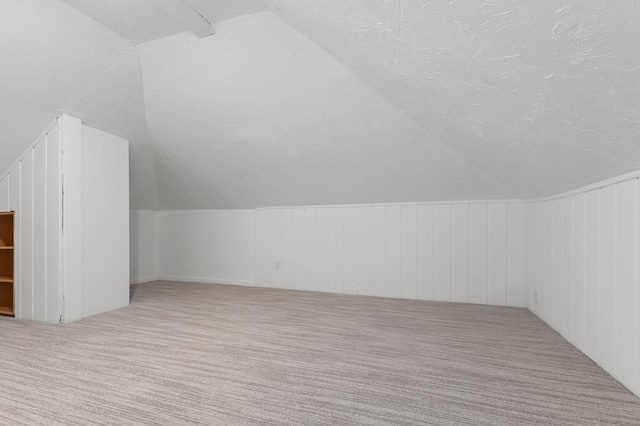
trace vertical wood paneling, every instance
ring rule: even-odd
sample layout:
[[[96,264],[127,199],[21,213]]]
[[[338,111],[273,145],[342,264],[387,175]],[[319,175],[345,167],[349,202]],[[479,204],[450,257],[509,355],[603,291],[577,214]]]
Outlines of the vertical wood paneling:
[[[559,332],[563,332],[562,325],[562,267],[563,245],[563,205],[562,200],[556,200],[553,202],[554,210],[552,233],[553,238],[552,247],[552,267],[553,271],[552,306],[553,310],[552,319],[553,324]]]
[[[535,226],[535,211],[536,205],[532,204],[529,209],[525,209],[524,240],[524,251],[532,256],[538,253],[535,245],[535,239],[532,231]],[[535,272],[533,267],[534,261],[528,261],[525,257],[525,275],[526,307],[530,310],[535,313],[536,309],[531,302],[533,299],[533,291],[536,287]],[[511,222],[508,218],[508,225],[511,226]],[[511,245],[508,241],[508,247]],[[508,229],[508,231],[508,236],[510,233]]]
[[[434,227],[435,233],[434,237],[435,255],[435,265],[434,299],[438,301],[451,301],[451,205],[435,205],[434,216],[435,223]]]
[[[281,209],[280,216],[280,221],[282,244],[280,247],[280,254],[279,259],[281,263],[280,277],[282,288],[289,289],[293,289],[293,274],[295,267],[295,256],[293,246],[293,210],[289,208]]]
[[[615,271],[616,259],[616,186],[602,188],[600,218],[601,216],[600,241],[601,247],[600,292],[599,296],[601,313],[599,322],[600,336],[600,363],[602,367],[610,371],[614,370],[616,341],[615,328],[616,275]]]
[[[488,304],[495,305],[505,306],[507,302],[507,209],[506,204],[491,203],[488,208],[488,285]]]
[[[489,303],[489,286],[493,288],[493,303],[520,306],[524,305],[525,285],[522,253],[524,249],[524,212],[522,204],[514,203],[514,208],[508,208],[508,203],[492,203],[491,208],[485,203],[452,203],[357,206],[337,206],[297,208],[272,208],[258,211],[256,218],[256,280],[277,287],[388,297],[479,303]],[[489,280],[490,275],[496,278],[495,283]],[[275,270],[278,261],[282,270]]]
[[[417,260],[418,264],[417,275],[417,298],[423,300],[434,300],[434,205],[420,205],[417,210]]]
[[[14,299],[15,314],[16,318],[22,318],[21,304],[21,288],[22,280],[21,273],[22,269],[21,265],[22,253],[22,233],[21,200],[21,162],[16,164],[9,174],[9,210],[16,212],[14,219]]]
[[[541,318],[545,319],[543,310],[544,304],[544,289],[547,282],[545,281],[546,277],[546,271],[544,267],[546,257],[548,254],[546,245],[546,232],[545,211],[546,203],[538,203],[538,207],[537,218],[539,218],[537,224],[538,224],[537,228],[532,230],[538,237],[538,251],[539,255],[536,258],[542,263],[533,265],[533,268],[537,270],[537,312]]]
[[[562,228],[563,232],[562,237],[562,253],[561,264],[562,272],[561,276],[562,298],[562,303],[561,307],[562,315],[561,328],[563,336],[572,339],[571,331],[572,329],[573,289],[573,227],[572,223],[573,217],[573,204],[571,198],[566,198],[561,201],[563,206]]]
[[[530,263],[528,272],[538,277],[538,288],[552,285],[551,294],[540,299],[540,306],[534,312],[633,392],[640,396],[640,285],[640,180],[636,178],[562,198],[528,204],[526,209],[534,212],[530,239],[542,234],[542,244],[527,245],[526,258]],[[540,215],[539,204],[545,213]]]
[[[599,302],[600,284],[600,189],[586,193],[586,200],[587,205],[586,218],[586,269],[585,292],[585,328],[588,335],[585,344],[586,351],[595,361],[599,363],[600,357],[599,351],[600,341],[599,327],[600,315],[600,306]]]
[[[343,272],[343,265],[344,261],[343,252],[343,237],[342,214],[342,207],[337,207],[335,208],[331,208],[330,213],[331,264],[330,262],[331,276],[331,292],[338,293],[344,293]]]
[[[83,293],[82,288],[82,235],[83,231],[82,182],[82,125],[80,119],[68,116],[62,116],[60,120],[64,135],[61,140],[62,150],[64,157],[62,173],[64,175],[63,184],[64,197],[62,198],[64,217],[64,244],[61,245],[63,261],[61,263],[63,280],[63,297],[64,301],[63,318],[64,322],[72,322],[82,318]]]
[[[573,316],[572,321],[572,334],[576,347],[584,351],[585,335],[585,278],[586,234],[586,210],[585,208],[586,198],[585,194],[579,194],[572,198],[573,208],[573,275],[573,296],[572,301],[573,305],[572,312]]]
[[[47,246],[46,251],[46,280],[47,284],[46,293],[46,317],[48,323],[58,323],[61,312],[60,302],[61,296],[60,292],[61,282],[60,274],[61,268],[60,262],[61,222],[61,187],[60,154],[61,150],[60,143],[60,128],[58,124],[47,136],[47,148],[46,189],[47,197],[46,206],[47,210],[46,215],[46,242]]]
[[[61,219],[60,126],[57,122],[48,134],[44,136],[27,151],[0,182],[0,211],[15,211],[14,256],[14,295],[15,317],[19,318],[58,323],[60,311]]]
[[[544,307],[543,311],[545,321],[551,325],[553,322],[553,272],[554,245],[554,202],[548,202],[544,204],[544,219],[543,223],[544,233],[544,272],[543,276],[544,282],[544,292],[543,297],[539,300],[543,301]]]
[[[386,271],[386,297],[399,298],[402,296],[402,213],[401,206],[394,205],[386,207],[386,260],[387,264]]]
[[[545,210],[545,203],[537,203],[536,221],[537,225],[536,227],[529,230],[538,237],[536,243],[538,255],[534,258],[536,262],[531,266],[535,271],[537,294],[537,298],[532,302],[536,308],[536,313],[543,319],[543,311],[541,308],[544,293],[543,290],[545,283],[544,266],[543,268],[546,253],[544,228]]]
[[[343,255],[344,253],[343,268],[344,294],[358,294],[357,253],[357,209],[354,207],[345,207],[343,210]]]
[[[319,208],[317,211],[317,240],[318,262],[318,291],[331,292],[331,235],[331,212],[329,208]]]
[[[617,230],[616,247],[616,264],[615,337],[616,346],[615,351],[615,369],[622,384],[630,388],[634,385],[633,374],[624,374],[629,371],[635,373],[636,364],[640,363],[640,353],[636,353],[635,342],[631,336],[636,336],[640,331],[636,327],[636,311],[639,306],[635,304],[638,284],[637,269],[638,254],[636,250],[636,242],[638,218],[636,180],[631,180],[617,185],[616,202],[616,226]]]
[[[270,284],[279,288],[286,288],[286,284],[283,279],[282,268],[287,266],[283,265],[284,243],[284,222],[283,213],[284,209],[270,209],[269,213],[271,248],[271,252],[268,254],[270,267]],[[280,269],[276,269],[279,263]]]
[[[358,288],[358,294],[365,295],[372,295],[372,250],[371,227],[371,207],[357,207],[357,248]]]
[[[313,208],[305,208],[304,211],[304,238],[305,244],[304,248],[305,278],[304,290],[314,291],[318,290],[318,278],[319,274],[318,255],[318,241],[317,232],[318,224],[317,209]]]
[[[386,296],[386,209],[382,206],[373,206],[371,210],[372,265],[372,296]]]
[[[524,252],[525,242],[524,228],[524,205],[520,203],[509,203],[507,207],[507,306],[513,306],[526,307]]]
[[[541,233],[535,228],[538,222],[540,209],[540,203],[534,203],[525,209],[526,222],[525,227],[525,252],[527,255],[525,258],[526,290],[527,306],[532,312],[539,315],[538,308],[538,302],[534,300],[534,294],[538,294],[539,280],[538,273],[541,268],[537,265],[541,264],[539,245],[539,240],[538,235]]]
[[[291,288],[293,289],[302,290],[306,288],[305,281],[305,224],[304,209],[299,208],[295,209],[292,209],[292,223],[291,244],[292,250],[289,252],[290,256],[289,262],[291,270]]]
[[[635,312],[636,316],[635,341],[636,341],[635,348],[636,357],[640,357],[640,286],[636,283],[636,308]],[[640,363],[635,363],[635,387],[632,389],[636,395],[640,397]],[[640,218],[637,217],[636,224],[636,252],[640,257]],[[640,217],[640,179],[636,179],[636,211]],[[636,277],[639,282],[640,280],[640,260],[636,259]]]
[[[479,304],[485,304],[489,301],[487,297],[488,283],[488,209],[487,204],[473,204],[470,206],[469,219],[469,273],[470,281],[469,302]]]
[[[469,206],[466,204],[456,204],[452,206],[451,231],[451,301],[465,303],[469,302]]]
[[[8,177],[4,177],[0,182],[0,211],[9,211],[9,184]]]
[[[414,299],[418,299],[418,289],[417,278],[418,253],[417,240],[418,236],[417,221],[417,206],[413,205],[406,205],[402,207],[402,290],[401,294],[402,298]]]
[[[272,285],[270,279],[272,267],[272,263],[268,254],[272,252],[270,233],[270,210],[258,210],[255,217],[256,229],[256,285],[262,287],[268,287]]]
[[[21,295],[21,318],[26,319],[33,320],[34,288],[33,274],[34,270],[34,231],[33,227],[34,187],[34,166],[33,168],[34,155],[33,150],[30,150],[21,161],[21,204],[20,217],[22,225],[21,244],[20,252],[21,256],[20,266],[21,270],[20,291]]]
[[[35,147],[34,152],[34,216],[33,220],[34,226],[34,292],[33,297],[34,319],[40,321],[46,321],[46,288],[47,284],[46,279],[46,213],[47,209],[46,202],[47,198],[46,193],[46,166],[47,154],[46,150],[47,146],[46,139]]]

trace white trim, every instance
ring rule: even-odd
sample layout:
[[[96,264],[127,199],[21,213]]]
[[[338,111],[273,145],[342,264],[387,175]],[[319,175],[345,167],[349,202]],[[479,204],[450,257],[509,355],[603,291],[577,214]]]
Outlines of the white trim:
[[[170,281],[185,282],[198,283],[217,284],[230,285],[251,286],[255,286],[255,281],[241,280],[234,280],[213,278],[191,277],[167,276],[159,276],[156,280],[163,281]]]
[[[17,164],[23,160],[25,156],[39,144],[42,140],[56,125],[60,117],[56,117],[46,128],[38,137],[34,142],[33,142],[24,150],[22,154],[18,156],[16,160],[9,166],[7,170],[0,175],[0,180],[4,179]]]
[[[463,200],[441,201],[419,202],[405,202],[383,203],[348,204],[324,205],[313,205],[291,206],[282,206],[260,207],[253,209],[257,211],[276,209],[291,209],[314,208],[337,208],[358,207],[403,206],[443,205],[476,204],[497,204],[521,203],[526,202],[522,199],[490,199],[486,200]]]
[[[159,277],[155,276],[150,276],[148,277],[144,277],[140,278],[130,279],[130,285],[137,284],[145,283],[150,282],[157,281]]]
[[[592,192],[590,191],[598,190],[613,185],[622,183],[631,180],[640,178],[640,170],[639,170],[628,173],[607,179],[588,185],[572,190],[549,196],[524,200],[525,203],[532,203],[556,200],[573,196],[578,194]]]

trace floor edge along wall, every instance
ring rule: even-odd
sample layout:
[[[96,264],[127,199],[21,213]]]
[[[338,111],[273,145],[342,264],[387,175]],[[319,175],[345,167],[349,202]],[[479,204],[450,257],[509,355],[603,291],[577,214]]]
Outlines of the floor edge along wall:
[[[640,294],[638,287],[640,172],[635,172],[562,194],[528,201],[454,202],[259,208],[254,211],[254,222],[245,226],[255,226],[255,239],[249,244],[255,247],[255,286],[429,300],[526,307],[640,397]],[[157,274],[161,277],[178,277],[186,282],[224,277],[251,285],[251,275],[204,274],[190,277],[167,268]],[[190,223],[191,211],[170,211],[181,218],[170,223]],[[191,262],[197,257],[198,248],[187,243],[178,250],[189,253]],[[227,235],[216,244],[225,247],[232,243]],[[229,223],[222,221],[212,228],[229,228]],[[180,232],[191,235],[198,231],[187,227]],[[175,229],[165,230],[161,224],[158,229],[160,236]]]
[[[532,200],[526,204],[526,245],[527,307],[535,314],[640,398],[640,249],[640,172],[635,172],[578,190],[545,199]]]
[[[400,298],[526,307],[524,270],[524,204],[518,201],[471,202],[416,203],[377,205],[267,208],[256,210],[256,286]]]

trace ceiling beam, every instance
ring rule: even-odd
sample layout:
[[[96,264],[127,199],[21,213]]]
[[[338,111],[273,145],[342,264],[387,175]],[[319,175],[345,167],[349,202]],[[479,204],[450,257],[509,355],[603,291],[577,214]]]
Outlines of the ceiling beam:
[[[214,30],[213,23],[208,20],[191,5],[188,0],[155,0],[155,3],[166,11],[171,16],[179,22],[183,26],[199,37],[205,37],[214,34]]]

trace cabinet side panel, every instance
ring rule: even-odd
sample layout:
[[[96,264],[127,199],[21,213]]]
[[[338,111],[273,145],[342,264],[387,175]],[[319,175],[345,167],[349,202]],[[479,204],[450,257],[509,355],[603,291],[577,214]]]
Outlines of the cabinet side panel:
[[[82,133],[82,318],[129,305],[129,182],[128,141],[84,126]],[[65,209],[65,222],[67,213]]]

